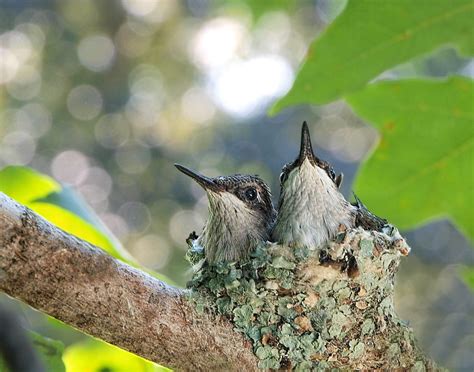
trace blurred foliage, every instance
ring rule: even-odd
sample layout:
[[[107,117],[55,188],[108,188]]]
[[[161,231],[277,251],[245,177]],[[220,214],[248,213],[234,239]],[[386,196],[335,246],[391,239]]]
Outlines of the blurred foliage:
[[[474,290],[474,267],[466,267],[461,271],[462,273],[463,278],[466,283],[471,289],[473,292]]]
[[[473,292],[474,290],[474,267],[465,267],[467,268],[463,268],[461,272],[464,280],[468,285],[471,289]]]
[[[66,349],[63,357],[67,372],[102,372],[106,371],[121,372],[166,372],[172,370],[157,365],[124,350],[96,339],[91,338],[86,341],[78,343]]]
[[[119,244],[117,239],[107,235],[83,219],[68,210],[69,199],[62,198],[62,205],[56,205],[42,201],[43,199],[54,193],[60,194],[62,190],[60,185],[52,179],[33,170],[25,167],[15,166],[11,166],[0,170],[0,192],[2,192],[24,205],[28,207],[65,231],[89,242],[103,249],[115,257],[123,260],[129,262],[131,258],[127,251]],[[93,214],[91,209],[89,213]],[[77,204],[76,200],[73,204]]]
[[[37,352],[44,367],[46,372],[62,372],[66,371],[62,358],[64,347],[62,342],[45,337],[33,331],[29,331],[29,335],[32,342],[34,348]]]
[[[466,78],[454,77],[446,81],[410,80],[401,80],[375,83],[347,98],[355,112],[378,128],[383,133],[377,149],[361,166],[355,187],[359,196],[378,213],[389,217],[390,221],[402,229],[411,228],[434,218],[447,217],[452,218],[461,231],[474,240],[474,225],[472,219],[472,208],[474,204],[473,183],[472,177],[474,153],[474,104],[473,95],[468,92],[474,92],[474,81]]]
[[[312,1],[308,0],[273,0],[271,1],[246,1],[242,3],[249,7],[255,20],[257,20],[263,15],[269,12],[274,11],[280,11],[282,10],[287,11],[292,11],[299,6],[303,5],[303,3],[307,5]],[[226,3],[228,4],[230,2],[223,0],[220,2],[224,4]],[[234,3],[238,4],[239,0]]]
[[[28,335],[34,350],[37,354],[39,358],[40,364],[46,372],[65,372],[65,366],[62,357],[64,349],[64,346],[62,342],[45,337],[33,331],[28,331]],[[0,372],[21,372],[23,371],[12,371],[6,367],[4,360],[0,357]],[[24,357],[28,357],[30,356],[25,354]]]
[[[474,154],[474,122],[473,101],[474,86],[471,79],[454,78],[444,82],[399,80],[395,82],[366,84],[389,68],[448,43],[456,45],[466,54],[474,54],[474,35],[472,25],[474,3],[470,0],[413,2],[409,0],[382,2],[375,7],[372,0],[350,1],[345,10],[312,45],[290,92],[276,103],[270,111],[273,115],[284,107],[300,103],[326,103],[343,96],[358,114],[379,129],[381,136],[378,146],[359,171],[356,183],[356,190],[371,209],[384,216],[401,228],[412,228],[435,218],[450,216],[470,239],[474,239],[472,215],[474,180],[472,173]]]
[[[60,190],[61,186],[55,181],[49,177],[41,175],[39,173],[27,168],[11,166],[0,170],[0,191],[14,199],[18,202],[25,205],[37,199],[40,199],[52,193]]]

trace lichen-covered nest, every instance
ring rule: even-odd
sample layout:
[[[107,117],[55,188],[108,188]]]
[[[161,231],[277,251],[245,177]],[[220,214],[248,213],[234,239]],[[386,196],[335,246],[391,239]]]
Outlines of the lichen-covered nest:
[[[409,254],[409,248],[394,227],[387,227],[384,232],[366,231],[360,228],[340,232],[326,247],[318,250],[283,246],[271,243],[259,246],[249,260],[239,263],[222,263],[212,266],[203,263],[203,251],[194,244],[188,252],[188,259],[196,271],[188,285],[191,290],[191,298],[199,311],[210,311],[230,319],[237,330],[245,334],[252,342],[254,351],[259,360],[259,367],[263,369],[314,370],[325,370],[333,368],[368,370],[414,370],[419,371],[436,369],[433,363],[425,358],[416,344],[411,329],[399,319],[394,310],[393,301],[394,276],[399,265],[400,257]]]

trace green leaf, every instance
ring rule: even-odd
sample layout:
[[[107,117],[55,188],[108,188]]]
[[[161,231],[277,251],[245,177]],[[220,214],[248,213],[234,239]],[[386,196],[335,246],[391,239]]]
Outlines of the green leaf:
[[[111,233],[107,234],[100,230],[102,223],[98,221],[99,227],[93,225],[69,211],[57,205],[47,203],[40,201],[28,203],[27,206],[47,220],[63,230],[84,240],[104,250],[114,257],[119,259],[134,267],[138,268],[159,279],[169,284],[175,283],[164,275],[145,268],[138,264],[134,258],[126,251],[118,240]],[[87,213],[89,213],[88,219],[93,220],[98,219],[92,210]],[[88,208],[85,204],[84,211]]]
[[[72,188],[68,186],[63,185],[61,190],[57,192],[51,193],[47,196],[40,199],[36,199],[36,201],[46,202],[47,203],[56,205],[68,210],[84,220],[95,226],[102,224],[102,223],[93,210],[82,197]]]
[[[123,246],[119,240],[113,235],[83,198],[78,193],[68,186],[64,186],[61,191],[50,194],[46,197],[36,201],[33,206],[32,203],[28,206],[64,230],[102,248],[115,257],[127,262],[135,262],[133,258]],[[57,213],[49,213],[50,218],[43,214],[37,207],[46,203],[52,207],[56,206],[61,208],[53,208]],[[73,220],[69,219],[68,223],[62,221],[61,210],[70,212],[77,217]]]
[[[74,191],[68,188],[63,188],[56,181],[29,168],[17,166],[4,167],[0,172],[0,191],[28,207],[65,231],[91,243],[105,250],[115,257],[128,261],[133,259],[119,242],[105,227],[92,210]]]
[[[118,253],[114,246],[108,238],[90,224],[71,212],[67,210],[52,204],[41,202],[33,202],[28,204],[29,209],[30,208],[50,222],[65,231],[103,249],[113,256],[119,258],[125,258],[120,254]]]
[[[171,370],[148,361],[136,355],[96,339],[91,338],[84,342],[77,343],[67,348],[63,358],[68,372],[91,372],[102,371],[125,372],[133,371],[136,372],[166,372]]]
[[[466,78],[454,77],[445,81],[406,80],[376,83],[346,98],[356,113],[371,123],[380,130],[381,138],[375,152],[360,168],[355,185],[356,192],[368,207],[381,216],[385,217],[402,229],[413,228],[434,218],[451,217],[465,234],[474,240],[474,225],[472,221],[472,214],[474,182],[473,173],[474,145],[474,81]]]
[[[303,65],[290,92],[271,108],[270,113],[275,114],[282,109],[290,105],[306,103],[314,103],[318,104],[330,102],[348,93],[356,91],[384,71],[409,60],[416,56],[429,52],[442,45],[455,44],[463,53],[474,54],[474,35],[472,29],[474,2],[470,0],[425,0],[421,1],[405,0],[389,1],[351,0],[343,12],[310,47]]]
[[[0,190],[17,201],[23,204],[63,230],[105,250],[111,255],[127,263],[132,266],[136,267],[165,282],[173,284],[171,280],[165,276],[140,266],[135,260],[125,249],[117,238],[111,233],[85,201],[72,189],[68,187],[63,187],[52,179],[26,167],[14,166],[0,170]]]
[[[62,342],[45,337],[33,331],[28,331],[29,335],[32,342],[33,347],[36,351],[44,367],[45,371],[52,372],[65,372],[65,367],[63,362],[62,357],[64,346]]]
[[[462,275],[461,276],[466,284],[470,289],[470,290],[474,292],[474,267],[463,267],[460,273]]]
[[[29,168],[18,166],[10,166],[0,170],[0,191],[19,202],[20,203],[25,204],[29,202],[46,196],[61,189],[61,185],[52,179]]]
[[[122,247],[116,238],[108,231],[100,220],[82,198],[78,194],[68,187],[62,188],[60,184],[49,177],[41,174],[27,167],[11,166],[0,170],[0,191],[27,206],[63,230],[102,248],[115,257],[131,261],[131,256]]]

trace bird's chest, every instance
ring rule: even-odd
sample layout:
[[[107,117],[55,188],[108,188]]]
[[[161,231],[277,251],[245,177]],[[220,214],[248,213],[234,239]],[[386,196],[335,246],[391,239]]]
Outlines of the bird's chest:
[[[246,254],[260,237],[258,233],[260,225],[253,214],[244,206],[240,202],[231,198],[228,200],[224,200],[211,204],[208,221],[207,221],[200,239],[200,244],[205,247],[206,255],[210,261],[229,260],[237,260],[241,256]]]
[[[323,174],[317,174],[314,170],[310,173],[296,173],[290,178],[282,195],[282,202],[279,213],[277,225],[275,229],[278,240],[288,244],[301,245],[313,248],[317,248],[335,235],[341,223],[350,227],[351,221],[351,207],[339,192],[330,179]]]

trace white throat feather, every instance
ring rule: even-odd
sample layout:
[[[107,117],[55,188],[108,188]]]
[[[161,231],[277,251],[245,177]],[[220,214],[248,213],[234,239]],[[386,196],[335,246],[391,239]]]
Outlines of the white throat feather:
[[[209,206],[209,216],[197,243],[204,247],[206,258],[210,264],[222,261],[237,261],[249,255],[259,242],[264,241],[268,239],[267,227],[255,211],[247,207],[244,202],[234,195],[226,192],[216,193],[208,190]]]
[[[277,221],[273,233],[273,237],[277,242],[294,246],[305,246],[311,249],[317,249],[335,236],[340,226],[352,227],[354,223],[355,208],[347,201],[339,191],[334,182],[323,169],[305,159],[302,164],[291,171],[282,188],[280,199],[280,206]]]

